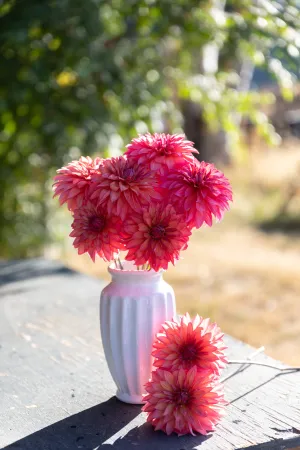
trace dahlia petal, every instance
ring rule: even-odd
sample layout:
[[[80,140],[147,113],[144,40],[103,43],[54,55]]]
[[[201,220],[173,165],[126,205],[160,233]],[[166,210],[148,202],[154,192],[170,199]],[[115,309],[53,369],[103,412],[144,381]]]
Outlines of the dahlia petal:
[[[175,354],[168,354],[170,355],[166,354],[168,355],[164,358],[168,361],[172,361],[176,359],[177,359],[177,355]]]
[[[183,387],[185,381],[186,375],[185,371],[182,369],[180,369],[178,373],[178,381],[179,387]]]
[[[167,391],[171,391],[171,387],[169,383],[165,381],[161,381],[161,385],[163,389]]]
[[[168,405],[165,409],[163,414],[166,416],[173,414],[173,413],[175,406],[172,404],[168,404]]]
[[[170,385],[174,382],[173,377],[173,376],[170,372],[166,371],[165,374],[165,379]]]
[[[171,422],[168,422],[166,426],[166,427],[165,431],[167,435],[170,435],[174,430],[173,426]]]
[[[164,428],[164,419],[161,419],[156,423],[155,430],[156,431],[160,430]]]

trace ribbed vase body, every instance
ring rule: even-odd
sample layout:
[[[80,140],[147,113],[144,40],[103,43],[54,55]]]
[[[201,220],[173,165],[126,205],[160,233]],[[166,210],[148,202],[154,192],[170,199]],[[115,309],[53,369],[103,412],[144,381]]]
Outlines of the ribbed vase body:
[[[105,354],[109,369],[117,387],[116,397],[127,403],[141,404],[143,394],[145,394],[144,385],[149,379],[153,368],[152,345],[156,334],[161,328],[162,323],[173,318],[176,313],[174,292],[170,285],[165,282],[162,277],[162,272],[129,270],[129,268],[133,269],[133,265],[125,262],[124,270],[109,268],[112,278],[111,283],[102,290],[100,302],[100,313],[101,335]]]

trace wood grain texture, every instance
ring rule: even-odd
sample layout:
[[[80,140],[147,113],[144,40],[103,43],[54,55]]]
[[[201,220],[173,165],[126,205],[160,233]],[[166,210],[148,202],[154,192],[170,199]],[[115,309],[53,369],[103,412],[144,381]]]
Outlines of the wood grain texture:
[[[270,368],[253,366],[225,381],[227,399],[231,402],[227,409],[227,414],[214,433],[206,437],[200,436],[168,437],[160,432],[154,432],[137,406],[125,405],[114,398],[115,388],[106,364],[100,339],[98,311],[100,291],[103,285],[99,280],[90,278],[67,269],[58,263],[37,259],[0,265],[0,447],[6,449],[37,450],[61,450],[113,448],[120,449],[139,448],[143,450],[187,450],[194,449],[209,450],[254,449],[269,450],[300,449],[300,373],[279,374]],[[226,339],[230,358],[246,358],[254,349],[228,336]],[[266,362],[275,362],[264,355],[260,355],[257,359]],[[237,366],[230,366],[224,374],[235,370]]]

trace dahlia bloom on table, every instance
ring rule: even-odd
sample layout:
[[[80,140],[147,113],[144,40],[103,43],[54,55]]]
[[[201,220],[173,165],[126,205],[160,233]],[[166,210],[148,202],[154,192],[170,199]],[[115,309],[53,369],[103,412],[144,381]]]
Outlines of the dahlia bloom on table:
[[[79,254],[88,253],[94,262],[97,255],[108,262],[116,259],[122,250],[126,252],[125,260],[134,262],[136,266],[142,266],[155,271],[168,268],[169,263],[174,264],[180,257],[181,251],[186,249],[193,229],[200,228],[203,224],[212,225],[214,217],[220,221],[232,198],[232,191],[228,179],[211,164],[199,161],[193,156],[198,153],[190,141],[186,140],[184,135],[147,134],[132,140],[123,156],[104,159],[98,158],[83,157],[60,169],[54,179],[54,196],[58,197],[61,205],[66,204],[73,217],[71,237],[75,238],[73,244]]]
[[[148,414],[147,421],[153,425],[156,431],[161,430],[169,435],[174,432],[180,435],[190,434],[195,435],[195,432],[205,435],[209,432],[214,431],[216,425],[220,420],[224,412],[224,406],[226,403],[224,399],[223,386],[216,380],[212,374],[206,373],[200,375],[197,371],[196,365],[187,371],[183,369],[175,370],[171,372],[166,370],[158,369],[152,373],[152,378],[146,385],[146,390],[148,394],[145,397],[146,403],[142,410]]]
[[[174,432],[179,435],[200,433],[204,435],[213,430],[223,415],[226,403],[224,399],[223,385],[219,382],[220,369],[225,368],[227,361],[225,353],[226,347],[223,341],[223,334],[218,326],[207,319],[197,316],[192,320],[187,312],[183,317],[174,319],[164,323],[153,344],[154,366],[156,370],[152,372],[151,378],[146,385],[147,394],[144,398],[145,402],[143,410],[147,415],[147,421],[153,425],[156,431],[161,430],[168,434]]]
[[[220,370],[226,367],[227,361],[225,353],[226,347],[223,340],[223,334],[217,324],[211,323],[208,318],[204,319],[198,315],[192,320],[187,312],[182,318],[176,318],[172,321],[164,323],[161,331],[157,334],[156,339],[153,345],[154,366],[160,368],[173,371],[183,369],[188,370],[195,366],[199,372],[204,373],[205,371],[216,375],[220,375]]]

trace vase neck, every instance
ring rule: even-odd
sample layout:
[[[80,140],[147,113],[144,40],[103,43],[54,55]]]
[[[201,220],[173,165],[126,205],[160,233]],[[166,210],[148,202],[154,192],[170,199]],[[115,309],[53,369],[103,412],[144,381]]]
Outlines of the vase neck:
[[[132,264],[129,265],[127,261],[122,263],[123,270],[115,268],[116,267],[110,266],[107,268],[112,277],[112,281],[124,284],[152,284],[160,282],[162,279],[163,271],[161,270],[157,272],[153,270],[137,270],[135,266]]]
[[[115,274],[113,275],[112,276],[112,281],[116,282],[119,284],[139,284],[143,285],[148,284],[152,284],[159,283],[162,279],[162,274],[159,274],[156,276],[149,277],[145,276],[136,277],[129,274],[123,275]]]

